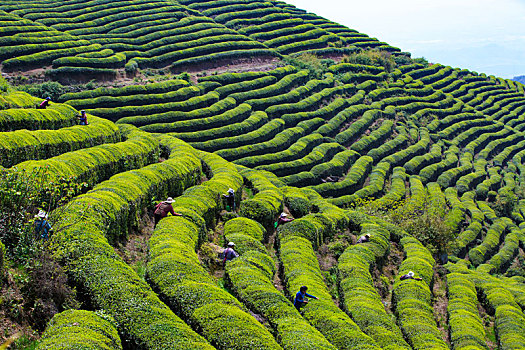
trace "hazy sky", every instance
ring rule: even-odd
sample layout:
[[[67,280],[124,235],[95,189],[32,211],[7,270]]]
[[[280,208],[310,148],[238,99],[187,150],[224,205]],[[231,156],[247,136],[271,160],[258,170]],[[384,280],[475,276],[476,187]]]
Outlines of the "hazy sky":
[[[285,0],[296,6],[377,38],[401,49],[412,53],[412,57],[426,57],[429,61],[509,78],[525,74],[525,0],[348,0]]]

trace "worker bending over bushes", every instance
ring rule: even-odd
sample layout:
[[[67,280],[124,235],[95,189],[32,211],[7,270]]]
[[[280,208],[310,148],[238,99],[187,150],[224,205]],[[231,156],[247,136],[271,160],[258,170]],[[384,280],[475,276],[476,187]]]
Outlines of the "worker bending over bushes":
[[[305,298],[308,297],[314,299],[319,300],[318,298],[312,295],[307,293],[308,286],[302,286],[295,296],[294,301],[293,303],[297,310],[300,311],[300,308],[304,305],[308,303],[308,300]]]
[[[166,201],[160,202],[155,208],[154,214],[155,224],[154,222],[155,227],[162,218],[164,218],[170,213],[174,216],[182,216],[181,214],[177,213],[175,213],[171,203],[175,202],[174,201],[171,197],[168,197]]]

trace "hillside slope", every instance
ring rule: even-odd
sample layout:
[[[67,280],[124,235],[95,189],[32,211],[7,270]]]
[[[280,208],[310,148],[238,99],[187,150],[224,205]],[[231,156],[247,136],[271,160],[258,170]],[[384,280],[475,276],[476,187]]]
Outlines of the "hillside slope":
[[[0,305],[6,324],[17,320],[12,310],[22,310],[35,328],[35,307],[11,296],[26,272],[20,269],[22,258],[39,262],[34,247],[49,253],[67,273],[67,285],[77,288],[76,303],[58,302],[46,315],[44,326],[54,313],[37,349],[60,349],[89,340],[94,348],[133,349],[525,349],[525,164],[525,86],[515,81],[413,59],[401,50],[281,1],[221,0],[59,1],[25,0],[0,3],[0,57],[3,73],[14,83],[29,79],[59,80],[63,93],[44,110],[35,108],[43,96],[33,97],[2,81],[0,95],[1,217],[9,215],[12,179],[43,170],[48,176],[34,197],[49,196],[48,187],[64,183],[81,185],[62,202],[48,204],[54,229],[49,244],[36,238],[26,241],[7,227],[0,235],[0,286],[7,302]],[[153,227],[153,204],[170,196],[177,216],[165,218]],[[240,256],[224,265],[217,260],[217,247],[233,241]],[[291,302],[303,284],[317,297],[298,311]],[[21,209],[22,224],[35,214],[41,202]],[[235,207],[229,209],[222,197],[230,188],[235,190]],[[89,125],[77,125],[78,110],[87,110]],[[296,220],[277,226],[276,222],[282,211]],[[411,270],[422,280],[399,279]],[[363,235],[370,234],[370,243],[354,244]],[[62,311],[72,306],[86,311]]]

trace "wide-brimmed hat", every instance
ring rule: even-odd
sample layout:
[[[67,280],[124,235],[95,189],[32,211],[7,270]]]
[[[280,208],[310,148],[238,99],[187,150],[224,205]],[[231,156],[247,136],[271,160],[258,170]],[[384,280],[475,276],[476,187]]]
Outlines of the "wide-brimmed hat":
[[[230,243],[229,241],[228,246],[231,247],[235,246],[235,243],[231,242]]]
[[[281,217],[286,217],[287,215],[287,214],[283,212],[283,213],[280,214]]]
[[[35,216],[45,219],[47,219],[48,215],[45,211],[41,210],[39,210],[38,214]]]
[[[414,272],[410,271],[409,271],[408,275],[410,276],[414,276]]]
[[[51,98],[50,97],[46,97],[46,100],[51,100]]]
[[[370,237],[370,234],[366,233],[368,234],[365,234],[366,237]]]
[[[174,202],[173,198],[172,197],[168,197],[166,201],[165,202],[165,203],[169,203],[170,204]]]
[[[234,193],[234,189],[230,188],[229,188],[227,192],[230,193],[234,194],[232,193]]]

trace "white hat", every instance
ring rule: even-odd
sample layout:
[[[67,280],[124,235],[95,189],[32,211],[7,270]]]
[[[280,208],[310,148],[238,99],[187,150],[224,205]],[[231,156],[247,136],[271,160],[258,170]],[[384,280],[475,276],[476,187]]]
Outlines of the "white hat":
[[[234,194],[232,193],[234,193],[234,189],[230,188],[229,188],[227,192],[230,193]]]
[[[230,247],[234,246],[236,245],[232,242],[229,242],[228,245]]]
[[[287,214],[283,212],[279,215],[282,217],[286,217],[287,215]]]
[[[164,202],[169,203],[173,203],[174,201],[172,197],[168,197],[166,201]]]
[[[39,210],[39,213],[37,215],[38,217],[47,219],[48,218],[48,214],[44,211],[43,210]]]
[[[409,271],[408,275],[410,276],[414,276],[414,272],[410,271]]]
[[[370,237],[370,234],[366,233],[368,234],[365,234],[366,237]]]

